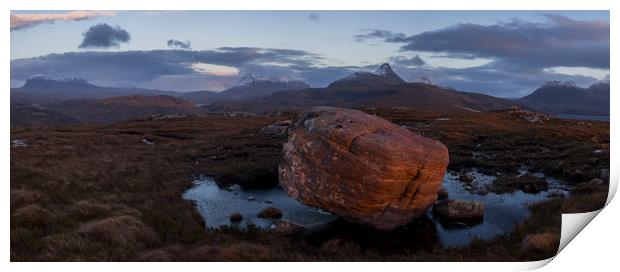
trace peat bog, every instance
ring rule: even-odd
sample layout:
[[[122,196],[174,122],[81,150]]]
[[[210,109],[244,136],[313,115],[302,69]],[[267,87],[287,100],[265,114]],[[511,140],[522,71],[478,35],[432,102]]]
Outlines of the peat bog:
[[[383,261],[495,261],[539,260],[554,255],[559,240],[561,212],[586,212],[601,208],[607,199],[609,164],[609,122],[534,118],[520,110],[509,110],[449,115],[408,108],[362,108],[366,113],[375,114],[419,134],[443,142],[449,149],[450,161],[443,188],[448,199],[483,200],[487,206],[484,222],[465,227],[442,225],[432,212],[394,231],[385,232],[354,224],[313,208],[304,208],[294,202],[277,202],[285,198],[265,199],[254,191],[273,192],[278,190],[278,166],[284,138],[261,133],[261,129],[271,124],[297,118],[297,110],[262,116],[209,114],[165,119],[143,119],[108,125],[64,125],[15,127],[11,129],[11,261],[219,261],[354,261],[358,260]],[[212,178],[210,190],[223,190],[233,195],[242,194],[241,202],[263,203],[251,211],[238,210],[244,217],[237,226],[228,224],[229,209],[221,213],[220,219],[226,226],[206,222],[200,212],[200,205],[189,200],[188,193],[199,186],[193,182],[200,176]],[[320,228],[292,235],[285,235],[271,229],[271,220],[297,220],[293,208],[311,222],[296,222],[305,225],[319,222]],[[502,212],[499,201],[510,206],[517,219],[509,224],[493,215]],[[257,214],[266,207],[274,207],[282,212],[282,219],[258,218]],[[465,237],[465,233],[474,233],[466,240],[451,237]],[[478,237],[481,232],[494,234]],[[473,175],[471,180],[460,176]]]

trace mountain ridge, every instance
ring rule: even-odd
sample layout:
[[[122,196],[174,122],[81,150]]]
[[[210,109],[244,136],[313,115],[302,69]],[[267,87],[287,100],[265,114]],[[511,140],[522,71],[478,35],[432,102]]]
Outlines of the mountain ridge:
[[[507,109],[518,104],[514,101],[476,93],[461,92],[451,89],[424,83],[407,83],[394,72],[388,64],[382,64],[375,73],[363,72],[357,72],[336,81],[324,88],[309,88],[300,90],[276,92],[268,96],[250,101],[220,101],[202,107],[210,111],[246,111],[260,113],[292,107],[299,107],[303,108],[322,105],[327,106],[354,107],[413,107],[422,109],[449,112],[465,112]]]
[[[84,79],[78,78],[53,78],[40,75],[36,75],[27,79],[23,86],[10,89],[12,94],[22,95],[22,98],[29,97],[35,99],[38,97],[52,97],[57,100],[88,99],[98,99],[117,96],[138,95],[166,95],[177,96],[176,92],[147,89],[132,87],[110,87],[95,85]]]
[[[609,116],[610,106],[610,83],[605,81],[596,82],[588,87],[580,87],[571,82],[550,81],[542,85],[530,94],[517,100],[525,105],[537,110],[553,114],[601,115]]]

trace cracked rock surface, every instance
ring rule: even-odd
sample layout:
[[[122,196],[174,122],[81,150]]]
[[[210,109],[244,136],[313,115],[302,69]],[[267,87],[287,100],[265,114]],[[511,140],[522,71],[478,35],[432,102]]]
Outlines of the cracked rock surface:
[[[449,160],[448,149],[440,142],[421,136],[381,118],[355,110],[331,107],[315,107],[308,111],[288,129],[288,141],[284,144],[279,171],[280,183],[290,196],[305,204],[323,209],[343,217],[351,221],[372,226],[378,229],[388,230],[396,228],[425,213],[437,198]]]

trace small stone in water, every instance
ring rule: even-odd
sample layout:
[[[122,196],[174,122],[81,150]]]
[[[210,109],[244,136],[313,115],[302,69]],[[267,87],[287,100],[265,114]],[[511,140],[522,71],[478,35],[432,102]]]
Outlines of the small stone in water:
[[[243,216],[239,212],[235,212],[230,215],[230,221],[234,223],[239,222],[243,220]]]
[[[459,177],[460,181],[465,182],[463,183],[469,184],[473,182],[474,178],[471,174],[465,173],[466,174],[461,174]]]
[[[259,219],[260,218],[267,218],[274,219],[281,218],[282,216],[282,212],[278,209],[274,207],[268,207],[264,209],[258,214]]]
[[[477,201],[453,200],[446,200],[435,204],[433,211],[437,213],[445,218],[450,220],[459,219],[480,218],[484,216],[484,203]]]
[[[251,197],[247,197],[246,200],[250,201],[254,201],[257,199],[253,196],[249,196]]]

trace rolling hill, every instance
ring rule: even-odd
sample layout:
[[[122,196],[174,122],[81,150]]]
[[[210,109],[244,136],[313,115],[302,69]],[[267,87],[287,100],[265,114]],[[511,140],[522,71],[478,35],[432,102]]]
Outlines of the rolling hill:
[[[11,105],[11,126],[53,124],[88,123],[112,123],[149,117],[155,115],[185,115],[198,113],[200,109],[196,107],[194,103],[180,98],[162,95],[155,96],[134,95],[130,96],[114,97],[102,99],[86,99],[66,100],[48,104],[41,105],[37,104],[21,105]]]
[[[95,85],[83,79],[77,78],[53,78],[42,76],[34,76],[27,79],[24,85],[18,88],[11,88],[11,98],[12,102],[18,102],[21,104],[30,104],[34,103],[41,104],[42,101],[46,103],[62,100],[83,99],[98,99],[117,96],[140,95],[178,95],[174,92],[137,88],[115,87],[107,87]]]
[[[610,83],[606,81],[597,82],[586,88],[580,87],[571,82],[550,81],[541,86],[532,93],[518,100],[518,101],[527,106],[540,111],[555,114],[599,115],[604,115],[609,116],[610,112]]]

